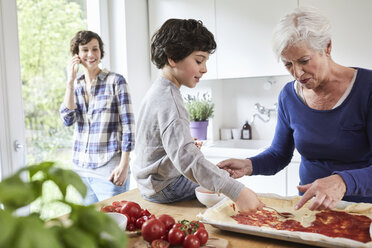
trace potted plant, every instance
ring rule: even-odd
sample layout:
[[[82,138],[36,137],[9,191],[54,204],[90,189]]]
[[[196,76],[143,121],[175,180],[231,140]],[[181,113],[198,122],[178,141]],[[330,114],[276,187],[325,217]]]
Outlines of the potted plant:
[[[79,177],[75,172],[55,167],[53,162],[44,162],[39,164],[30,166],[23,168],[13,175],[0,181],[0,203],[3,207],[0,210],[0,247],[45,248],[83,248],[101,248],[105,247],[116,248],[123,248],[127,246],[127,236],[121,230],[113,219],[107,215],[97,210],[94,205],[84,206],[69,202],[65,199],[66,195],[67,187],[71,185],[76,188],[81,195],[86,195],[86,187]],[[71,210],[70,214],[59,218],[48,220],[41,218],[40,213],[34,213],[24,216],[17,216],[17,210],[29,204],[42,196],[43,188],[48,180],[55,183],[61,192],[62,196],[58,201],[69,206]],[[29,181],[23,179],[29,177]]]
[[[185,106],[189,114],[190,118],[190,128],[191,134],[195,139],[202,140],[207,140],[207,135],[208,119],[213,117],[214,108],[214,104],[211,100],[208,93],[204,93],[201,98],[198,92],[197,96],[193,96],[188,94],[185,98]]]

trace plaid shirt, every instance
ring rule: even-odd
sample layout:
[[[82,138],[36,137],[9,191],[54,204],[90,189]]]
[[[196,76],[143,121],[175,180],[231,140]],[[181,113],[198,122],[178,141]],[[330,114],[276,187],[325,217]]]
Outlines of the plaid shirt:
[[[65,126],[71,126],[76,122],[74,133],[73,162],[75,165],[87,168],[96,168],[104,165],[117,153],[123,151],[132,151],[134,148],[134,116],[132,112],[131,100],[128,91],[126,82],[123,76],[103,69],[92,83],[89,95],[89,102],[85,99],[86,92],[85,79],[84,75],[78,77],[75,83],[74,95],[77,108],[73,110],[69,110],[62,102],[60,109],[60,116]]]

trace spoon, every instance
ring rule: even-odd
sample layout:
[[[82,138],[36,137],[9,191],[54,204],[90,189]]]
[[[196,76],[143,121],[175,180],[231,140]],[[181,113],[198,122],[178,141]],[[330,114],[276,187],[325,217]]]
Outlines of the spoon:
[[[271,207],[264,206],[266,207],[263,208],[269,209],[274,211],[279,215],[285,218],[292,218],[295,216],[291,213],[287,212],[280,212],[277,210]],[[371,223],[371,227],[372,229],[372,225]]]
[[[372,240],[372,222],[371,222],[369,230],[370,236]]]

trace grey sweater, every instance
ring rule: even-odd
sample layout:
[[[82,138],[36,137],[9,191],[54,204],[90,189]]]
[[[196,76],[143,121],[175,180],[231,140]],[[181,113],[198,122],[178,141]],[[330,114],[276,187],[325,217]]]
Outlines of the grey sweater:
[[[219,192],[224,194],[234,201],[236,201],[244,185],[236,180],[230,177],[228,172],[220,169],[215,165],[205,159],[202,153],[195,145],[189,129],[189,115],[185,108],[180,90],[170,81],[161,76],[150,88],[142,102],[137,123],[136,136],[135,159],[131,169],[137,182],[139,189],[143,195],[150,196],[162,190],[174,180],[182,174],[189,179],[212,191]]]

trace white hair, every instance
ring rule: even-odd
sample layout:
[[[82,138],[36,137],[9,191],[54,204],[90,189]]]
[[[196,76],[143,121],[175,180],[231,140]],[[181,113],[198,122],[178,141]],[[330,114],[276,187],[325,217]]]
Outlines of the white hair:
[[[325,16],[321,14],[319,10],[313,7],[300,7],[285,15],[276,26],[273,31],[272,44],[273,51],[279,60],[283,51],[289,46],[294,46],[300,42],[305,42],[310,48],[320,52],[322,54],[329,43],[331,39],[331,28],[329,20]]]

